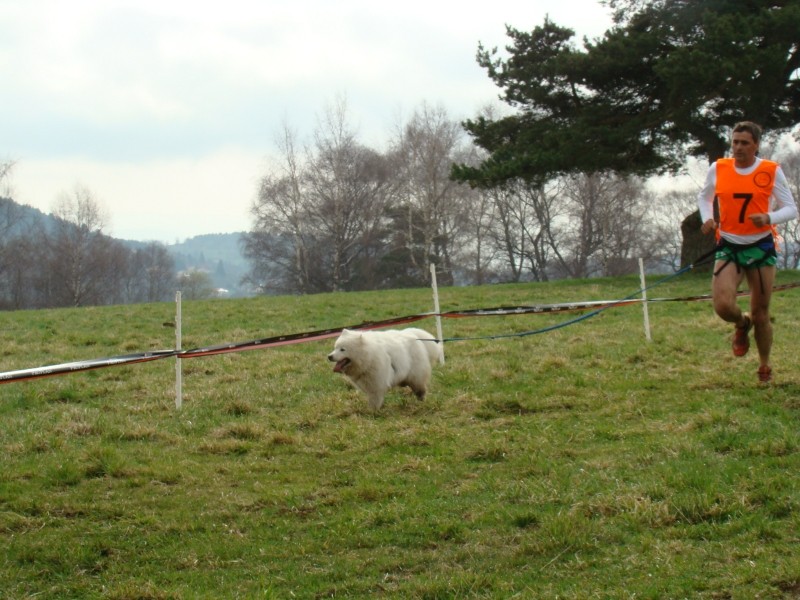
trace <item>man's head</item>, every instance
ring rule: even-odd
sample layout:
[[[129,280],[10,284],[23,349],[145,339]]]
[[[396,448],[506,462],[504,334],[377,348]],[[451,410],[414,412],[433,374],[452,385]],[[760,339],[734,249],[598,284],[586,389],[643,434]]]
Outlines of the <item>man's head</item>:
[[[761,127],[756,123],[749,121],[743,121],[736,124],[733,129],[731,144],[734,159],[737,166],[743,168],[749,167],[755,162],[755,158],[758,151],[762,133]]]

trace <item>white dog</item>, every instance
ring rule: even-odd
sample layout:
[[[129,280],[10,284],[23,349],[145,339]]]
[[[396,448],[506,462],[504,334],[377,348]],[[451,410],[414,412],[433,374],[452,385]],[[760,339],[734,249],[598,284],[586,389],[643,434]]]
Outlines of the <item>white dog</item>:
[[[431,367],[436,362],[443,362],[442,344],[424,329],[409,328],[402,330],[372,331],[355,331],[344,329],[336,341],[333,350],[328,356],[328,360],[336,363],[333,371],[343,373],[362,391],[366,394],[371,408],[376,411],[382,406],[385,394],[391,388],[397,386],[409,386],[419,399],[424,399],[431,374]]]

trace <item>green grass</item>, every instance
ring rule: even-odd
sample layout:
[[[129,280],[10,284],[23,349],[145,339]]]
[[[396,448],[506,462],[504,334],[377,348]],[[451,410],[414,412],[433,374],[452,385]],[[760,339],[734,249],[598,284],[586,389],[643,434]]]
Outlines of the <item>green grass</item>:
[[[372,414],[364,398],[334,373],[326,358],[333,340],[184,360],[184,408],[174,408],[174,358],[0,386],[0,588],[3,598],[97,598],[126,599],[397,597],[402,598],[797,598],[800,593],[800,390],[796,338],[800,325],[797,289],[774,295],[776,385],[758,386],[755,353],[734,360],[728,347],[731,329],[714,316],[708,301],[651,304],[652,342],[644,341],[641,306],[620,307],[550,333],[521,338],[448,343],[445,364],[435,370],[430,396],[422,403],[405,391],[391,391],[380,413]],[[174,347],[174,303],[146,305],[0,313],[0,371]],[[353,324],[432,310],[430,290],[184,302],[184,349]],[[441,310],[621,298],[638,289],[638,277],[617,279],[441,289]],[[576,316],[569,314],[445,319],[446,337],[480,336],[532,330]],[[706,294],[710,277],[690,273],[650,291],[651,298]],[[800,280],[797,272],[780,272],[779,283]],[[434,332],[432,319],[419,324]]]

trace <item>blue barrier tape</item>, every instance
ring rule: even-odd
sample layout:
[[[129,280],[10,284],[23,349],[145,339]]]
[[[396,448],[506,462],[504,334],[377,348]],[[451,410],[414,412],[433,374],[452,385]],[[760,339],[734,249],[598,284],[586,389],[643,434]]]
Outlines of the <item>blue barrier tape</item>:
[[[560,323],[534,330],[504,334],[470,337],[456,337],[446,338],[436,341],[449,342],[491,340],[530,336],[550,332],[591,318],[610,308],[646,302],[641,298],[634,298],[629,296],[621,300],[555,304],[524,307],[506,307],[491,309],[478,309],[471,311],[463,311],[441,314],[442,317],[466,317],[471,316],[537,314],[594,308],[591,312]],[[711,300],[711,294],[684,297],[647,299],[646,303]],[[773,292],[800,287],[800,282],[796,282],[773,287]],[[739,297],[751,295],[748,289],[737,293]],[[662,282],[657,283],[635,293],[636,296]]]
[[[670,275],[665,277],[650,285],[641,288],[635,292],[619,300],[606,302],[605,305],[598,308],[590,312],[564,322],[539,329],[499,335],[453,338],[444,338],[441,342],[492,340],[516,337],[525,337],[544,333],[552,331],[592,318],[609,309],[609,308],[621,306],[632,303],[636,301],[642,301],[637,296],[643,295],[646,291],[663,284],[672,279],[681,275],[694,267],[693,263]],[[711,255],[710,253],[703,257],[703,261]]]

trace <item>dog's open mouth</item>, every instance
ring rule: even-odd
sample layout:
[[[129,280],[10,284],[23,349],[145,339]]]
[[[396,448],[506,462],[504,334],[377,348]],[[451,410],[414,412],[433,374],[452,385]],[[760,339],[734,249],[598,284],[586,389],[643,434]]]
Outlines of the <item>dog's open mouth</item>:
[[[335,364],[334,368],[334,372],[342,372],[345,367],[351,363],[349,362],[351,362],[349,358],[343,358]]]

